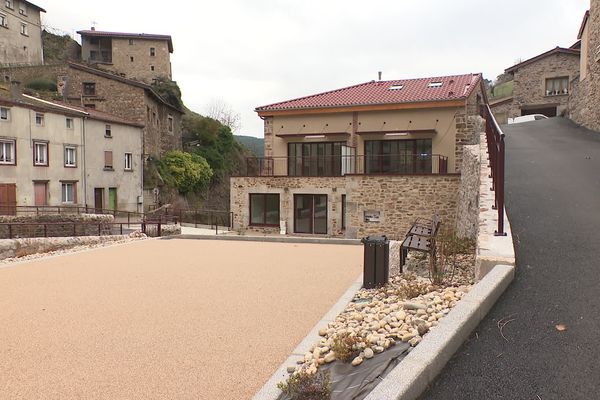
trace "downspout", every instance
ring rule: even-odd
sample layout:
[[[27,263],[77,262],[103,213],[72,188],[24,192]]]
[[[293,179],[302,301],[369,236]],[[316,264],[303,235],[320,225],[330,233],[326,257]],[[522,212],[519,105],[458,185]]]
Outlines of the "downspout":
[[[81,117],[82,123],[81,132],[82,138],[81,136],[81,141],[83,149],[82,153],[82,172],[83,176],[82,180],[83,186],[84,201],[84,205],[87,211],[87,184],[86,161],[86,134],[85,136],[86,131],[85,127],[86,117]]]
[[[140,194],[141,202],[141,211],[140,208],[140,204],[138,201],[137,207],[137,211],[142,213],[145,211],[144,206],[144,183],[145,161],[145,126],[140,129],[141,133],[141,152],[142,150],[141,159],[141,184],[140,186],[141,190]]]

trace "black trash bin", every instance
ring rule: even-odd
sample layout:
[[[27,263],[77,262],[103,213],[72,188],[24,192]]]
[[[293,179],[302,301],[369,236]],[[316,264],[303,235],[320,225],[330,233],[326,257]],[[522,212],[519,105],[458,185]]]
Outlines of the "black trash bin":
[[[369,236],[361,240],[364,246],[363,287],[367,289],[383,286],[388,282],[389,276],[389,239],[385,236]]]

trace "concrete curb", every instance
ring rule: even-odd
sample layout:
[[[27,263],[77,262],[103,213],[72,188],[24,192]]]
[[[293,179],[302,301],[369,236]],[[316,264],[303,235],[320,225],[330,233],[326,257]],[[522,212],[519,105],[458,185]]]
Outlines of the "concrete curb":
[[[318,238],[310,237],[275,236],[251,236],[207,235],[202,235],[182,234],[180,235],[175,235],[163,238],[164,240],[175,239],[215,240],[226,240],[237,241],[258,242],[289,243],[324,244],[353,245],[361,245],[361,241],[357,239]]]
[[[515,273],[515,267],[508,265],[497,265],[458,302],[448,315],[441,320],[437,328],[425,336],[420,344],[413,349],[368,396],[365,400],[413,400],[418,398],[434,380],[454,354],[467,339],[513,280]]]
[[[296,361],[303,358],[305,353],[309,351],[310,346],[316,342],[321,338],[318,333],[319,329],[334,321],[337,315],[341,313],[352,299],[356,293],[362,286],[363,282],[362,273],[344,294],[343,294],[337,302],[317,324],[313,328],[309,333],[295,349],[285,362],[279,368],[255,395],[252,400],[275,400],[282,393],[277,387],[277,383],[286,380],[289,375],[287,372],[287,366],[292,365],[296,365]]]

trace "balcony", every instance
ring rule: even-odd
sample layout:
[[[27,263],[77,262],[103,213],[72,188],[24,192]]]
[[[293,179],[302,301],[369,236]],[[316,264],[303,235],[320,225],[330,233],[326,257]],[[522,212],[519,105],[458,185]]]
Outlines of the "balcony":
[[[448,174],[448,157],[435,154],[391,154],[389,155],[356,155],[293,157],[254,157],[246,159],[245,170],[240,172],[240,176],[251,177],[339,177],[349,175],[423,175]]]

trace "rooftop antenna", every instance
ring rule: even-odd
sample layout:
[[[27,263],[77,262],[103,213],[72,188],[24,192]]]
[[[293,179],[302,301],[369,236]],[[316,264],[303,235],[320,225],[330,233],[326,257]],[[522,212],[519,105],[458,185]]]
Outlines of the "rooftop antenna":
[[[378,80],[381,81],[382,79],[382,71],[378,71]]]

